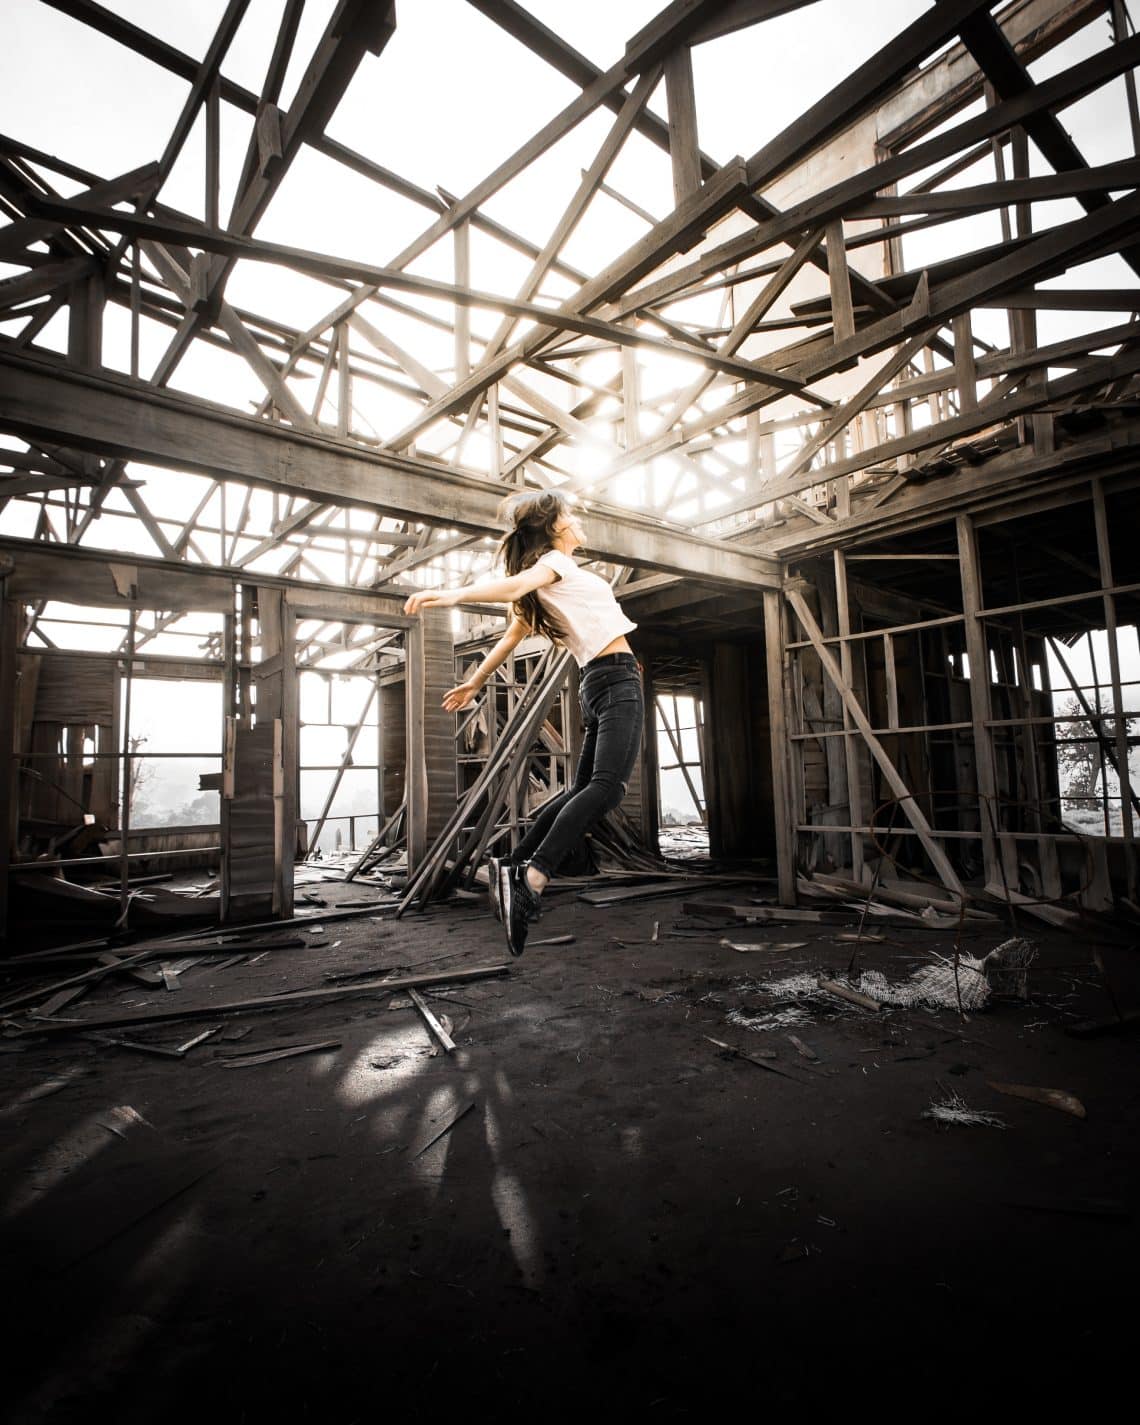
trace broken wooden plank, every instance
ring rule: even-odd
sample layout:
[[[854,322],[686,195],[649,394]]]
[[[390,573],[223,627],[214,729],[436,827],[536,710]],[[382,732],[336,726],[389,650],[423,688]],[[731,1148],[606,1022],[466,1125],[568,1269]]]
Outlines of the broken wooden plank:
[[[722,947],[729,948],[742,953],[775,952],[806,948],[809,942],[757,942],[749,943],[735,942],[723,937],[719,942]]]
[[[833,980],[821,976],[817,981],[819,988],[858,1006],[877,1012],[881,1010],[881,1004],[869,996]]]
[[[743,921],[803,923],[834,925],[849,925],[854,915],[849,911],[823,911],[721,902],[694,901],[683,903],[683,912],[688,915],[730,916]]]
[[[444,1052],[448,1054],[455,1052],[456,1046],[444,1026],[436,1016],[416,989],[412,988],[408,990],[410,999],[420,1014],[432,1035],[437,1039]]]
[[[333,1040],[301,1044],[297,1044],[259,1051],[254,1050],[239,1054],[221,1057],[218,1061],[224,1068],[240,1068],[254,1066],[303,1055],[340,1049],[342,1040]]]
[[[712,1044],[736,1057],[743,1059],[761,1068],[798,1082],[804,1082],[803,1078],[789,1070],[767,1060],[748,1053],[733,1046],[724,1041],[705,1035],[705,1039]]]
[[[1072,930],[1080,928],[1083,922],[1080,914],[1059,905],[1037,901],[1011,888],[1001,886],[995,883],[986,883],[986,892],[996,900],[1015,906],[1018,910],[1057,928]]]
[[[1048,1106],[1082,1119],[1086,1118],[1087,1114],[1083,1104],[1074,1094],[1063,1090],[1011,1083],[992,1081],[987,1081],[988,1087],[1000,1093],[1025,1099]]]
[[[713,889],[726,886],[758,883],[756,877],[733,877],[713,878],[702,876],[669,881],[659,884],[622,889],[580,892],[577,898],[591,905],[601,907],[632,901],[656,898],[706,889]]]
[[[90,988],[90,984],[79,984],[59,991],[53,995],[42,1005],[38,1007],[38,1015],[45,1017],[50,1017],[63,1007],[86,994]]]
[[[174,1009],[146,1014],[110,1017],[96,1020],[71,1021],[67,1024],[44,1024],[17,1032],[36,1035],[98,1031],[132,1027],[184,1019],[209,1018],[246,1011],[259,1011],[323,1000],[354,993],[375,992],[380,993],[506,975],[510,973],[509,965],[503,964],[373,981],[362,984],[292,992],[187,1009]]]
[[[800,1055],[811,1063],[820,1063],[819,1057],[814,1050],[809,1047],[804,1041],[794,1034],[788,1034],[787,1037]]]

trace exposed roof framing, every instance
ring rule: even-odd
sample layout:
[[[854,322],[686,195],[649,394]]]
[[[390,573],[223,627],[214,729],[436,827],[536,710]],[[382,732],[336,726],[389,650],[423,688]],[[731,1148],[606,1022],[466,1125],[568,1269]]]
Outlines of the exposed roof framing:
[[[1128,133],[1140,39],[1095,0],[935,0],[747,157],[711,155],[701,141],[703,90],[693,67],[730,40],[826,13],[836,0],[673,0],[604,67],[514,0],[468,0],[466,13],[502,46],[522,45],[574,92],[544,124],[520,123],[508,155],[462,193],[385,165],[382,142],[349,147],[326,131],[355,77],[381,84],[401,30],[395,4],[338,0],[319,34],[305,27],[304,0],[280,0],[278,29],[266,36],[256,89],[226,75],[248,0],[219,0],[217,25],[199,59],[91,0],[43,2],[184,86],[174,121],[147,163],[108,176],[54,153],[17,113],[0,141],[0,485],[0,535],[16,533],[52,544],[107,543],[105,514],[137,528],[139,545],[167,560],[308,580],[321,577],[373,589],[465,574],[486,560],[500,498],[521,483],[575,490],[590,502],[595,557],[716,586],[773,587],[791,551],[894,525],[937,471],[941,503],[1008,487],[1008,469],[1064,460],[1071,433],[1055,419],[1079,403],[1110,428],[1129,431],[1140,366],[1140,266],[1132,243],[1140,215],[1140,165]],[[306,149],[428,218],[375,257],[258,236]],[[593,145],[569,191],[536,187],[552,153],[592,124]],[[171,177],[193,134],[203,136],[204,201],[195,212],[171,198]],[[580,235],[600,214],[619,212],[631,238],[584,271]],[[630,158],[668,154],[670,190],[627,192]],[[1115,106],[1116,134],[1104,144],[1068,123],[1083,101]],[[202,483],[177,509],[134,462],[183,472]],[[230,384],[167,390],[192,351],[195,372],[224,359]],[[472,274],[496,269],[472,251],[472,233],[515,272],[490,286]],[[501,195],[526,190],[538,200],[506,223]],[[108,303],[126,313],[127,343],[103,321]],[[1057,45],[1047,78],[1030,68]]]

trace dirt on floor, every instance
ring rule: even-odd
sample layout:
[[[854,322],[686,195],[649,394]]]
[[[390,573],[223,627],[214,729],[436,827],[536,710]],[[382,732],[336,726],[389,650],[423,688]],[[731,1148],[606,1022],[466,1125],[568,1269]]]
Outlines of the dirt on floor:
[[[553,887],[531,941],[573,935],[509,960],[499,926],[477,900],[392,919],[387,912],[272,933],[305,944],[187,968],[176,991],[110,978],[55,1016],[86,1022],[177,1010],[208,1015],[106,1030],[108,1036],[167,1050],[217,1031],[173,1058],[58,1030],[0,1038],[3,1205],[8,1310],[5,1418],[14,1422],[363,1421],[477,1413],[575,1419],[587,1407],[656,1420],[825,1405],[873,1415],[959,1406],[1075,1406],[1103,1398],[1132,1348],[1138,1243],[1135,1038],[1066,1034],[1075,1021],[1113,1013],[1087,937],[1020,923],[1039,948],[1025,998],[996,999],[983,1012],[858,1006],[810,988],[818,975],[847,976],[852,925],[738,924],[686,911],[692,888],[600,908]],[[879,926],[857,963],[897,984],[954,949],[949,932]],[[423,992],[457,1046],[445,1054],[410,999],[328,977],[480,968],[503,973]],[[345,993],[255,1012],[217,1012],[227,1001],[334,987]],[[1088,1116],[993,1088],[996,1083],[1067,1091]],[[969,934],[961,947],[978,958],[1011,934],[1003,921]],[[979,1124],[928,1117],[938,1104],[984,1115]],[[734,904],[772,893],[760,884],[732,888]],[[257,1062],[257,1054],[312,1044],[326,1047]]]

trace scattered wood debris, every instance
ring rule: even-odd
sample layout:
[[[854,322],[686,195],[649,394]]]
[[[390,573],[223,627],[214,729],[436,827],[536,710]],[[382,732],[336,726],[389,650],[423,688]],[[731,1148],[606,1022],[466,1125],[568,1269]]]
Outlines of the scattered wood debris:
[[[742,953],[767,952],[781,952],[806,948],[809,942],[770,942],[766,941],[745,943],[722,938],[719,943],[722,947],[729,948]]]
[[[1083,1119],[1087,1117],[1086,1109],[1080,1100],[1074,1094],[1063,1090],[987,1080],[987,1085],[996,1092],[1033,1101]]]
[[[929,1108],[923,1111],[922,1117],[946,1123],[968,1126],[987,1126],[1002,1129],[1006,1127],[1005,1122],[996,1114],[970,1109],[962,1097],[951,1091],[945,1095],[943,1099],[932,1102]]]
[[[706,1040],[731,1055],[745,1060],[759,1067],[787,1078],[802,1082],[804,1081],[801,1076],[775,1063],[768,1061],[776,1057],[773,1051],[762,1054],[752,1054],[705,1034]]]
[[[801,1056],[810,1062],[815,1063],[820,1063],[819,1057],[816,1052],[795,1034],[788,1034],[787,1037],[789,1041]]]
[[[246,1011],[269,1010],[356,993],[379,993],[507,975],[511,972],[506,963],[378,980],[357,984],[268,995],[191,1009],[178,1009],[65,1023],[46,1023],[18,1031],[27,1034],[52,1034],[99,1031],[134,1027],[180,1019],[208,1018]]]
[[[237,1054],[222,1057],[217,1061],[225,1068],[244,1068],[308,1054],[335,1050],[341,1047],[340,1039],[310,1043],[289,1045],[266,1050],[252,1050]]]
[[[817,982],[819,988],[851,1003],[876,1012],[880,1011],[882,1007],[878,1001],[863,993],[833,980],[821,976]]]

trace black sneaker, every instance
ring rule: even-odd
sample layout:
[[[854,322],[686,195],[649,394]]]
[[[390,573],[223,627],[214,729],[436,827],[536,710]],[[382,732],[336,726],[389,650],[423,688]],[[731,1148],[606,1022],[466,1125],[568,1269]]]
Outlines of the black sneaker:
[[[502,880],[502,918],[508,947],[512,955],[518,956],[523,953],[530,923],[538,919],[541,914],[541,898],[529,886],[526,880],[526,865],[510,865],[504,868],[506,873]]]

